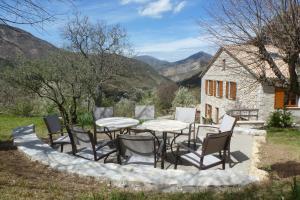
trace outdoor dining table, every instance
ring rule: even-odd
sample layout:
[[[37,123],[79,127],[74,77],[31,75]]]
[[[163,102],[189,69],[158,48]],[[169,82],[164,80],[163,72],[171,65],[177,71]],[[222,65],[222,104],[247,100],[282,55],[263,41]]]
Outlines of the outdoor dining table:
[[[108,118],[102,118],[95,121],[97,122],[95,122],[97,126],[104,128],[104,130],[110,133],[111,135],[111,130],[120,130],[120,133],[124,133],[124,130],[128,130],[128,129],[137,125],[140,123],[139,120],[133,119],[134,118],[122,117],[110,117]]]
[[[189,124],[177,120],[159,119],[157,120],[153,120],[147,121],[142,124],[143,128],[154,132],[162,132],[163,134],[163,140],[164,144],[162,154],[161,168],[164,169],[164,162],[166,158],[166,150],[167,150],[166,146],[167,136],[168,132],[172,132],[172,133],[184,130],[184,129],[188,128]]]

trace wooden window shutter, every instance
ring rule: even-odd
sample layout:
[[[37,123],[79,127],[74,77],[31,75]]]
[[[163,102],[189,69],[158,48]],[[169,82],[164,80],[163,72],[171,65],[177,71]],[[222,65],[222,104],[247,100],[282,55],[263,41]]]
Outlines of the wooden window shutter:
[[[213,81],[211,80],[209,80],[209,95],[212,96],[213,94]]]
[[[229,88],[228,89],[229,85],[229,82],[226,82],[226,98],[228,98],[228,94]]]
[[[283,109],[284,107],[284,97],[285,93],[284,89],[279,88],[275,88],[275,95],[274,108],[277,109]]]
[[[219,97],[223,97],[223,81],[219,81]]]
[[[231,99],[234,100],[236,99],[237,86],[236,88],[237,84],[235,82],[231,82],[230,87],[230,91]]]
[[[208,94],[208,80],[205,80],[205,94]]]
[[[216,89],[217,81],[213,81],[213,96],[216,96]]]

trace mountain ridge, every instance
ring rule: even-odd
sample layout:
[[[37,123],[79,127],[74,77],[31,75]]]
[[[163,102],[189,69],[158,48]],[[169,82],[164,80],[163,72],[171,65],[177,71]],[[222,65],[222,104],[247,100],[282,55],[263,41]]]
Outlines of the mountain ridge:
[[[198,52],[187,57],[181,60],[176,61],[174,62],[170,62],[158,59],[154,57],[146,55],[134,57],[136,59],[146,63],[153,67],[156,70],[162,75],[178,83],[182,82],[187,79],[196,75],[199,74],[205,70],[207,65],[212,57],[211,55],[205,52],[201,51]]]
[[[51,53],[56,51],[60,49],[50,43],[37,37],[26,31],[18,28],[3,24],[0,24],[0,65],[7,65],[14,62],[19,56],[29,59],[41,59],[47,56],[51,55]],[[112,86],[120,91],[124,91],[127,89],[136,88],[149,89],[157,86],[162,83],[171,81],[166,78],[153,69],[151,66],[140,61],[122,56],[119,56],[119,59],[124,61],[124,69],[125,73],[117,76],[116,80],[113,80],[108,83],[111,87]]]

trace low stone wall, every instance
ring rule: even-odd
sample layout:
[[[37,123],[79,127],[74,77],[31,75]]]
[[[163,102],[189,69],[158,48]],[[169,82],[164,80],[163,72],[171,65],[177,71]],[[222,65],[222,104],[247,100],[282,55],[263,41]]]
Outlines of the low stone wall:
[[[121,166],[117,164],[109,163],[105,164],[76,157],[65,153],[61,153],[52,149],[49,145],[42,142],[35,134],[33,125],[30,126],[17,128],[13,132],[14,142],[18,149],[32,160],[37,161],[48,166],[53,169],[64,172],[72,173],[84,176],[91,176],[115,186],[122,187],[129,187],[135,190],[157,190],[166,192],[177,191],[194,191],[199,189],[199,188],[211,186],[234,186],[245,185],[259,180],[259,178],[255,176],[250,176],[230,169],[222,170],[207,170],[192,172],[172,169],[164,170],[147,166],[137,165],[131,165]]]

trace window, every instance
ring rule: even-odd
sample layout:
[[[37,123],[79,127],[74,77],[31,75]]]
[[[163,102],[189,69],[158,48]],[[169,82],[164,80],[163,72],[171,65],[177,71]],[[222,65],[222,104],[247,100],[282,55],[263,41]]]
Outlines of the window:
[[[236,99],[236,95],[237,85],[235,82],[226,82],[226,98],[233,100],[235,100]]]
[[[208,104],[205,104],[205,118],[210,119],[212,118],[212,106]]]
[[[226,67],[226,59],[223,59],[222,62],[223,62],[222,65],[223,63],[222,70],[223,71],[225,71]]]
[[[285,106],[288,107],[297,107],[298,105],[298,99],[296,94],[290,93],[286,93],[285,95],[285,99],[284,103],[285,101]]]
[[[215,91],[216,95],[214,96],[221,98],[222,98],[223,94],[223,81],[216,81],[216,82],[215,86],[216,84]]]
[[[298,105],[299,97],[296,95],[291,93],[287,93],[284,89],[280,88],[275,88],[275,93],[274,108],[277,109],[282,109],[286,106],[287,107],[298,107]]]

